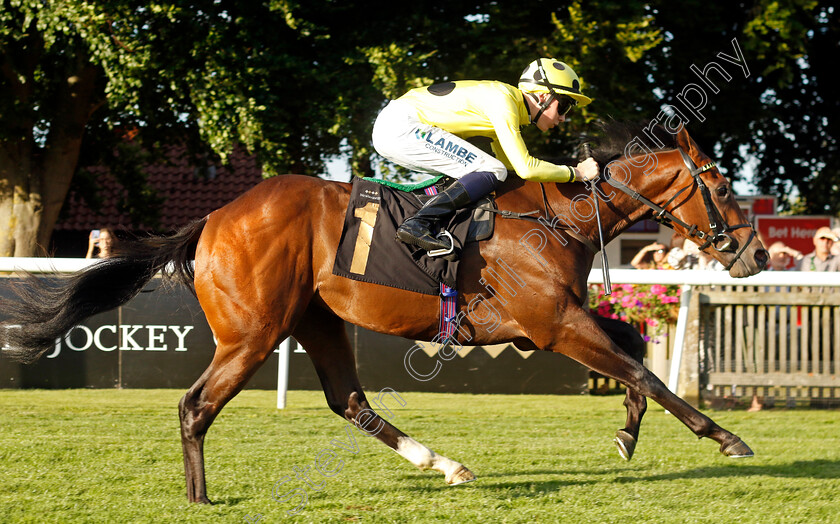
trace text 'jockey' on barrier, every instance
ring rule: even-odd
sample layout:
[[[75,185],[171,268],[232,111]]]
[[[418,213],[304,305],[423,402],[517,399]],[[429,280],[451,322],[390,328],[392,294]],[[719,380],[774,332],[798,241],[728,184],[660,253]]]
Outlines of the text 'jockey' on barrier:
[[[94,328],[83,325],[77,325],[71,328],[64,336],[55,340],[54,350],[45,356],[49,359],[57,358],[61,353],[63,348],[78,352],[94,348],[104,352],[119,351],[168,351],[187,352],[186,336],[196,327],[192,325],[129,325],[105,324]],[[21,326],[9,325],[5,329],[15,329]],[[8,350],[8,346],[2,346],[1,350]]]

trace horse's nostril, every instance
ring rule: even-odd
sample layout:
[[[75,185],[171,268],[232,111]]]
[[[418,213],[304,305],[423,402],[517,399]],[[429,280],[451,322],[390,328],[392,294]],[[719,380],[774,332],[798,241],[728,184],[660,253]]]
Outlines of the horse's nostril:
[[[769,260],[769,255],[768,251],[764,249],[760,249],[755,252],[754,258],[756,262],[759,267],[765,267]]]

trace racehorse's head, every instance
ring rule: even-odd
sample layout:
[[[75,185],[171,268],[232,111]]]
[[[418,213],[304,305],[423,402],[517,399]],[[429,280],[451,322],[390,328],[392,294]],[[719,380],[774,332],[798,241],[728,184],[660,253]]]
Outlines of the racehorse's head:
[[[684,169],[680,176],[680,180],[698,179],[691,182],[697,186],[695,192],[701,194],[690,199],[685,205],[685,222],[699,225],[708,224],[709,235],[706,239],[690,236],[689,230],[677,230],[693,241],[729,269],[730,275],[734,277],[743,277],[755,274],[764,269],[769,259],[769,254],[758,238],[755,229],[748,221],[736,200],[730,184],[707,155],[702,152],[683,127],[676,136],[679,150],[685,152],[687,158],[683,155]]]
[[[769,255],[737,203],[730,184],[707,155],[702,152],[683,127],[674,135],[658,126],[644,136],[634,135],[623,149],[624,155],[609,165],[607,182],[644,204],[643,208],[660,220],[699,246],[701,250],[721,262],[733,277],[746,277],[757,273],[765,268]]]

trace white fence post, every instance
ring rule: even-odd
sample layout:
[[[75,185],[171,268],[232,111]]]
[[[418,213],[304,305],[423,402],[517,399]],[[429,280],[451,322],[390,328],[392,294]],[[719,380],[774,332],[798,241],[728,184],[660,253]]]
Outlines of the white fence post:
[[[691,285],[685,284],[681,286],[681,297],[673,350],[671,357],[668,388],[676,394],[678,385],[680,369],[685,338],[688,322],[688,316],[692,292]]]
[[[286,406],[286,397],[288,385],[288,372],[289,358],[291,342],[291,338],[287,338],[279,345],[278,352],[278,370],[277,393],[277,409],[284,409]]]

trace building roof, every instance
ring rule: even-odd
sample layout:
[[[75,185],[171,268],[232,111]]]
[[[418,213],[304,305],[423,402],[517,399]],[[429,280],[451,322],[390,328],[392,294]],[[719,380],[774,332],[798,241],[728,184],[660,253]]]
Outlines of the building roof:
[[[263,180],[262,171],[255,158],[239,147],[231,156],[229,164],[224,166],[210,164],[199,167],[190,164],[184,148],[173,146],[166,154],[167,161],[146,165],[144,170],[148,177],[148,182],[164,200],[160,215],[160,229],[165,231],[179,228],[223,206]],[[103,228],[146,230],[150,228],[143,224],[134,224],[128,214],[118,209],[119,195],[125,191],[106,167],[87,168],[92,173],[96,174],[103,206],[97,211],[92,210],[80,196],[71,192],[66,201],[62,215],[55,227],[55,231],[84,231]]]

